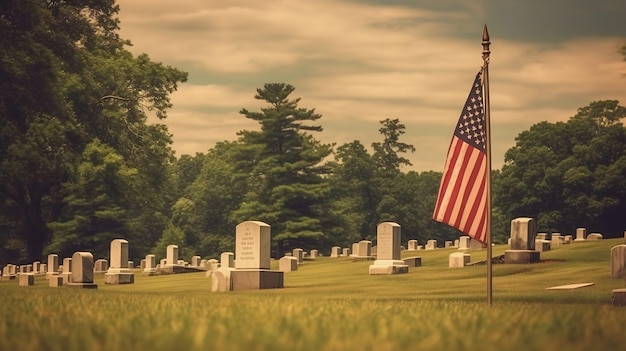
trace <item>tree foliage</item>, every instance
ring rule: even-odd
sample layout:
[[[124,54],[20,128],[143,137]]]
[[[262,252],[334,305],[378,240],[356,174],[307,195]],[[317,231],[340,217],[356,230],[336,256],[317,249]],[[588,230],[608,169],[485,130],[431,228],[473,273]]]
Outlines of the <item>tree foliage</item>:
[[[572,231],[580,226],[603,232],[609,236],[621,235],[625,224],[619,214],[626,210],[626,186],[624,175],[626,171],[626,131],[620,121],[626,116],[626,109],[614,100],[593,102],[578,110],[577,114],[565,122],[550,123],[542,122],[521,133],[516,139],[517,145],[507,151],[501,174],[497,178],[495,204],[509,218],[524,216],[536,218],[540,229],[549,232]]]
[[[311,133],[323,131],[321,126],[310,124],[322,117],[313,110],[298,107],[301,98],[289,99],[290,94],[296,89],[292,86],[282,83],[268,83],[261,89],[257,89],[256,99],[266,101],[269,106],[256,113],[243,108],[240,113],[247,118],[260,122],[260,131],[240,131],[240,142],[248,153],[255,158],[240,157],[235,166],[238,173],[248,174],[252,187],[248,188],[244,201],[232,215],[237,222],[253,219],[261,220],[272,225],[273,238],[280,252],[285,247],[308,247],[324,237],[324,204],[330,189],[322,176],[329,171],[322,161],[332,152],[332,145],[324,144],[315,139]]]
[[[0,3],[0,45],[4,48],[0,54],[0,154],[0,197],[4,204],[0,214],[0,226],[3,232],[3,241],[24,244],[6,255],[13,260],[41,260],[45,246],[51,243],[55,234],[47,224],[58,220],[66,221],[79,216],[82,209],[69,203],[80,196],[80,187],[73,183],[82,179],[76,176],[78,167],[85,165],[84,152],[96,139],[104,146],[109,146],[127,169],[137,169],[133,190],[138,196],[121,208],[134,218],[130,229],[141,242],[156,241],[154,229],[161,231],[165,223],[167,200],[166,192],[169,176],[166,165],[173,160],[170,135],[164,125],[147,125],[147,115],[153,112],[157,118],[166,118],[166,109],[172,107],[168,95],[175,90],[178,82],[186,81],[186,73],[151,61],[147,55],[133,56],[123,48],[129,43],[117,35],[118,21],[115,17],[120,8],[112,1],[66,1],[10,0]],[[88,231],[75,234],[90,236]],[[152,224],[161,222],[160,229]]]

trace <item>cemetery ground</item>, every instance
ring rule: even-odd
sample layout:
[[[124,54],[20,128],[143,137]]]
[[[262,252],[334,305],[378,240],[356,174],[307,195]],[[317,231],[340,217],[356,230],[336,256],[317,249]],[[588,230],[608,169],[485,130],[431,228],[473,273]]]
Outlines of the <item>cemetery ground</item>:
[[[211,292],[211,280],[203,273],[145,276],[135,269],[135,283],[127,285],[105,285],[103,274],[96,274],[97,290],[66,287],[50,288],[44,276],[36,276],[35,286],[19,287],[16,280],[0,282],[0,350],[352,350],[555,350],[625,350],[626,307],[612,306],[612,290],[625,287],[624,279],[610,279],[609,254],[611,247],[624,243],[624,239],[606,239],[563,245],[541,253],[541,262],[533,264],[493,264],[493,304],[489,307],[486,301],[486,265],[481,264],[458,268],[448,268],[448,255],[457,249],[402,251],[402,257],[422,256],[422,267],[411,267],[408,274],[388,275],[368,275],[368,266],[374,261],[353,261],[350,257],[331,258],[327,256],[304,262],[297,271],[285,273],[285,288],[248,291]],[[571,290],[545,290],[554,286],[589,282],[595,285]],[[469,250],[472,262],[486,259],[486,250]],[[508,245],[495,245],[493,257],[503,254]],[[279,264],[273,260],[272,270]]]

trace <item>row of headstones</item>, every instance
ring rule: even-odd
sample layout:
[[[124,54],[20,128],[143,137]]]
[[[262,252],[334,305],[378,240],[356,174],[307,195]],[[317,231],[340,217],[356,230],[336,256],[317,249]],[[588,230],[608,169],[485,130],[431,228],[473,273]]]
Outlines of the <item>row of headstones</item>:
[[[71,258],[64,258],[62,266],[59,266],[59,259],[57,254],[49,254],[46,275],[51,287],[56,287],[64,285],[87,288],[98,288],[93,279],[95,270],[93,256],[90,252],[75,252]],[[111,264],[106,271],[105,276],[105,283],[110,284],[134,283],[134,274],[129,270],[128,249],[128,241],[121,239],[116,239],[111,242]],[[25,273],[21,274],[17,274],[20,287],[34,285],[34,273]],[[10,279],[15,272],[15,265],[7,265],[3,270],[3,275]],[[103,267],[108,265],[108,261],[104,260],[98,263]]]
[[[342,248],[339,246],[332,246],[330,257],[341,257],[369,258],[377,255],[377,246],[372,246],[372,242],[368,240],[362,240],[357,243],[353,243],[352,247]],[[455,248],[462,250],[478,249],[483,248],[483,244],[475,240],[471,240],[471,237],[467,236],[461,236],[460,238],[453,241],[449,240],[444,242],[444,248]],[[400,251],[433,250],[438,248],[437,240],[433,239],[427,241],[426,245],[418,245],[418,240],[412,239],[407,241],[407,248],[400,246]]]
[[[562,235],[559,233],[552,233],[549,240],[547,233],[536,233],[533,241],[532,236],[533,232],[519,232],[513,233],[516,229],[512,227],[512,235],[509,239],[508,245],[514,250],[533,250],[541,252],[547,251],[555,247],[562,245],[566,245],[575,242],[590,240],[599,240],[603,239],[603,235],[600,233],[591,233],[587,236],[587,229],[582,227],[576,229],[576,238],[571,235]],[[523,220],[525,218],[515,219],[514,221]],[[517,236],[515,240],[513,239],[514,235]]]
[[[156,260],[156,256],[153,254],[148,254],[145,258],[140,260],[140,268],[144,274],[153,275],[157,273],[162,268],[179,266],[180,267],[186,267],[195,268],[199,270],[210,271],[217,268],[220,262],[215,259],[202,259],[201,256],[195,255],[191,257],[191,261],[189,262],[179,259],[179,250],[178,245],[171,244],[166,247],[166,258],[161,259],[157,265]],[[224,253],[227,255],[233,253]]]
[[[64,285],[88,288],[97,288],[97,285],[93,283],[93,278],[94,272],[93,265],[94,263],[92,254],[88,252],[75,252],[71,258],[65,258],[61,269],[58,269],[58,255],[52,254],[48,256],[49,262],[46,277],[49,282],[49,286],[56,287]],[[34,285],[35,279],[35,273],[22,273],[14,274],[13,269],[16,265],[8,265],[4,268],[9,270],[3,273],[3,279],[14,279],[17,277],[19,286],[30,286]]]

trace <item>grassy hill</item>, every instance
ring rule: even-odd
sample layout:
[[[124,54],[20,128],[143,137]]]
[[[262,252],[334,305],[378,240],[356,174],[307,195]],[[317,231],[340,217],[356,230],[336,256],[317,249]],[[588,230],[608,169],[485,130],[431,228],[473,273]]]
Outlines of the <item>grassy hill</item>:
[[[35,286],[19,287],[16,281],[0,281],[0,350],[348,350],[352,349],[369,350],[548,350],[560,347],[566,350],[626,350],[623,340],[626,308],[611,306],[611,290],[625,286],[624,280],[609,278],[609,248],[624,243],[623,239],[571,243],[542,253],[540,263],[527,265],[493,264],[493,304],[489,307],[486,302],[486,264],[459,268],[448,268],[448,255],[456,250],[403,251],[403,257],[422,256],[422,265],[402,275],[369,276],[367,267],[373,262],[324,257],[305,262],[296,272],[285,273],[285,289],[211,293],[211,280],[201,273],[144,277],[138,270],[133,285],[105,285],[103,275],[96,275],[97,290],[48,287],[45,277],[37,277]],[[595,285],[573,290],[545,290],[553,286],[589,282]],[[486,260],[486,250],[469,251],[472,262]],[[503,254],[507,246],[494,246],[493,256]]]

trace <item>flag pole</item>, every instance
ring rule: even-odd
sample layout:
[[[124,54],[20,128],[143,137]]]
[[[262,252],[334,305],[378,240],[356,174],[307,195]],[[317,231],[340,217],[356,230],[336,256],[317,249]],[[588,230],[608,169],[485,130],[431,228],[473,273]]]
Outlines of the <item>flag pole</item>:
[[[483,63],[483,75],[482,73],[483,83],[484,114],[486,129],[486,156],[487,160],[486,169],[487,173],[486,182],[486,198],[487,214],[486,218],[487,232],[487,301],[488,305],[492,305],[492,249],[491,226],[492,213],[491,212],[491,139],[490,116],[489,81],[489,76],[488,72],[490,57],[490,40],[487,26],[485,23],[482,38],[482,43],[483,49],[482,53]]]

